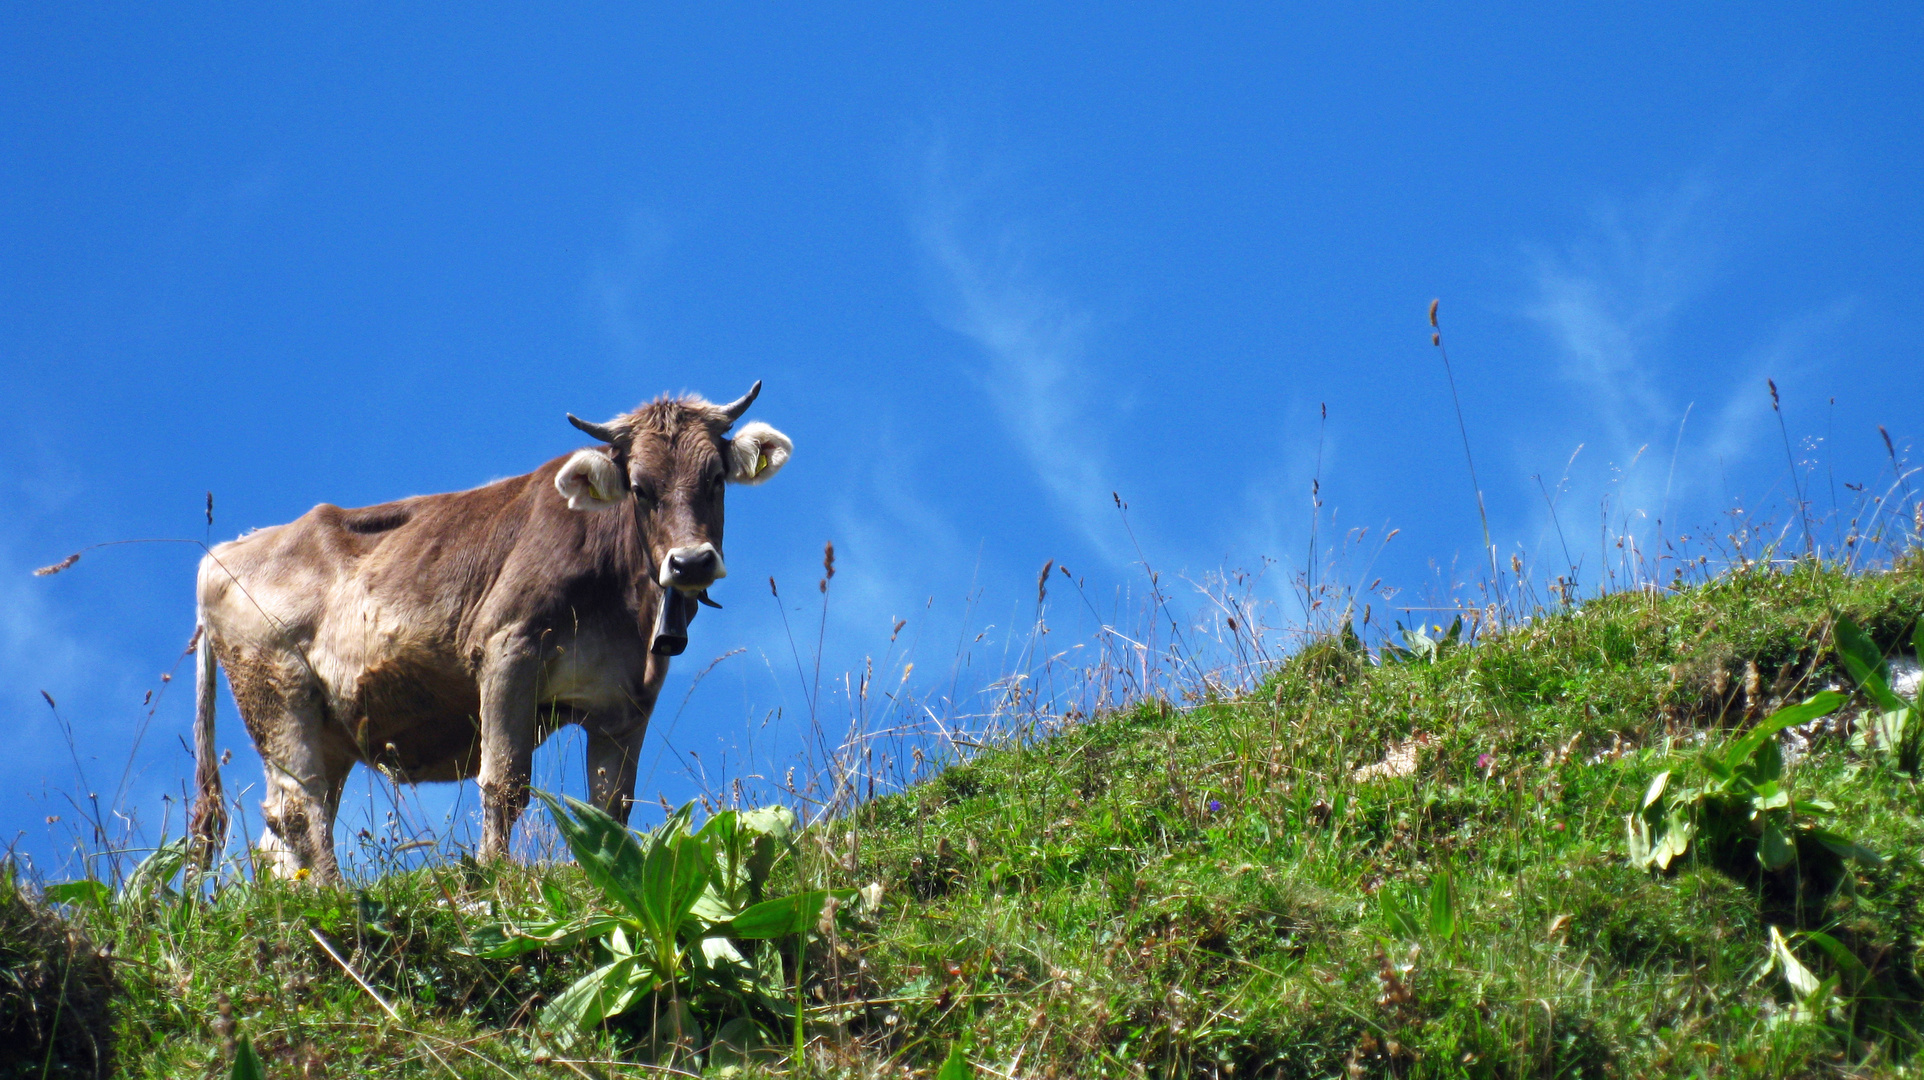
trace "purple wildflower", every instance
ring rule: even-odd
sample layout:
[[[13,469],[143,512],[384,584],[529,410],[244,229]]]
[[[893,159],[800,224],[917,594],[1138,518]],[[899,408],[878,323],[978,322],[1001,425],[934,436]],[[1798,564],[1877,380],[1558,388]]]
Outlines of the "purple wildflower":
[[[1494,762],[1494,758],[1492,754],[1488,753],[1483,753],[1477,759],[1476,764],[1479,769],[1486,770],[1490,769]]]
[[[1211,800],[1208,804],[1208,809],[1210,813],[1219,813],[1222,809],[1222,804],[1216,800]]]

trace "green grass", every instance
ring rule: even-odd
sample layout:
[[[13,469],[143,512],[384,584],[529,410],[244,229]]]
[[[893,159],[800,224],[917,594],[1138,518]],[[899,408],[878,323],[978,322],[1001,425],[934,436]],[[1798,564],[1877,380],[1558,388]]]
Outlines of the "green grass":
[[[1301,651],[1248,697],[1179,708],[1147,701],[1030,745],[983,751],[921,784],[815,828],[770,882],[773,888],[883,886],[879,909],[850,906],[807,955],[813,1074],[934,1075],[959,1040],[983,1076],[1814,1076],[1902,1074],[1920,1045],[1923,794],[1884,760],[1856,758],[1841,735],[1818,735],[1790,773],[1799,793],[1836,804],[1828,826],[1886,857],[1811,904],[1790,901],[1803,878],[1689,856],[1668,876],[1631,868],[1624,827],[1656,771],[1692,769],[1695,753],[1837,679],[1829,621],[1846,613],[1892,651],[1924,608],[1924,565],[1914,559],[1892,572],[1854,576],[1819,567],[1751,568],[1681,592],[1612,595],[1442,653],[1434,663],[1375,664],[1332,637]],[[592,946],[490,962],[459,953],[470,932],[499,914],[540,907],[544,880],[584,905],[595,895],[573,867],[443,865],[332,893],[295,883],[228,884],[204,902],[164,897],[71,907],[67,917],[113,956],[112,1021],[123,1076],[221,1076],[234,1039],[251,1038],[274,1076],[634,1076],[639,1019],[610,1029],[569,1063],[543,1059],[530,1027],[541,1003],[593,964]],[[1840,980],[1830,1007],[1802,1011],[1769,959],[1774,925],[1812,973]],[[1397,744],[1417,748],[1409,775],[1356,778]],[[394,1010],[392,1016],[315,943],[318,930]],[[1848,952],[1832,957],[1801,932],[1824,931]],[[24,1062],[0,1076],[41,1076]]]

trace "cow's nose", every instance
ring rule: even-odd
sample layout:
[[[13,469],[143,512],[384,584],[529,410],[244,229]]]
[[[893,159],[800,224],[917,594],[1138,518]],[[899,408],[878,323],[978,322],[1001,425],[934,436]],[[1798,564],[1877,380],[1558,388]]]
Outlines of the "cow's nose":
[[[670,551],[665,561],[663,584],[677,587],[692,588],[705,587],[724,574],[719,554],[710,543],[697,546],[676,548]]]
[[[691,581],[704,579],[710,576],[715,560],[712,550],[699,550],[692,553],[676,552],[669,557],[670,575],[680,581]]]

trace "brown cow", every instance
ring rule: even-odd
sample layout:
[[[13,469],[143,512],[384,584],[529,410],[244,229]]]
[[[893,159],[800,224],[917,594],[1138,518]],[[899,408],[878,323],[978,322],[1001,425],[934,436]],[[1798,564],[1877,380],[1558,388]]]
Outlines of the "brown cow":
[[[591,799],[625,821],[632,801],[639,747],[671,657],[683,650],[688,620],[725,569],[722,548],[725,483],[761,484],[781,468],[792,452],[791,440],[759,421],[727,434],[761,389],[759,381],[740,401],[718,406],[697,397],[659,398],[603,425],[567,419],[606,445],[558,457],[535,471],[462,492],[421,496],[356,510],[321,504],[290,524],[259,530],[214,548],[200,564],[198,580],[197,798],[191,824],[203,866],[225,843],[226,819],[214,742],[216,663],[225,668],[237,705],[264,762],[267,786],[260,846],[272,871],[339,881],[331,828],[353,763],[367,763],[402,781],[479,779],[485,856],[505,856],[515,821],[527,801],[532,752],[558,726],[574,722],[585,728]]]

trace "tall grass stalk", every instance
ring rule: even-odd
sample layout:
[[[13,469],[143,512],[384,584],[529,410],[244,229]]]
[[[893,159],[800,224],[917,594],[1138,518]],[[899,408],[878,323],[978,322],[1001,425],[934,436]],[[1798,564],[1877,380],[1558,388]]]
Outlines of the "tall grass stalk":
[[[1458,392],[1454,382],[1453,371],[1440,331],[1438,315],[1440,300],[1433,300],[1429,307],[1428,316],[1432,331],[1432,342],[1442,360],[1470,476],[1482,531],[1484,547],[1490,562],[1491,582],[1497,581],[1501,575],[1497,562],[1496,550],[1491,536],[1481,484],[1477,478]]]
[[[1816,554],[1814,537],[1810,521],[1808,504],[1783,415],[1778,389],[1773,379],[1767,378],[1766,382],[1773,411],[1779,423],[1790,479],[1797,502],[1797,509],[1803,528],[1806,557],[1815,558]]]

